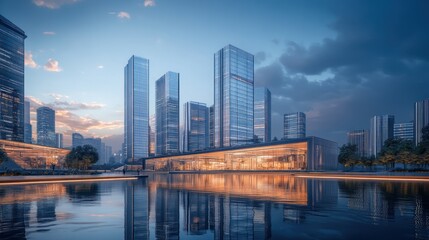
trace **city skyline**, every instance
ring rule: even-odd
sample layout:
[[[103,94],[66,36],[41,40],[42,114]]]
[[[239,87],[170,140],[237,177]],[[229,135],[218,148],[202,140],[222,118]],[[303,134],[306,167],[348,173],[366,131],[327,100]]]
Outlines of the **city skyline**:
[[[368,118],[375,115],[392,114],[399,123],[413,120],[414,103],[428,98],[426,91],[428,87],[426,70],[428,55],[424,44],[428,39],[424,24],[429,18],[422,10],[427,4],[416,1],[409,4],[399,2],[385,7],[386,3],[370,4],[364,1],[346,4],[316,3],[311,7],[297,1],[273,2],[266,3],[250,2],[240,19],[235,20],[234,12],[241,7],[242,2],[229,3],[222,20],[216,24],[212,9],[223,9],[225,2],[221,1],[210,3],[187,2],[181,3],[158,1],[145,7],[144,1],[132,1],[125,3],[107,2],[102,6],[90,1],[4,1],[0,3],[0,13],[22,29],[28,37],[25,41],[26,60],[25,79],[25,94],[31,102],[31,121],[35,132],[35,109],[43,105],[53,108],[57,114],[57,132],[64,133],[65,146],[71,145],[71,132],[80,132],[88,136],[112,138],[122,140],[123,122],[121,83],[122,67],[130,55],[137,54],[151,59],[150,89],[151,95],[149,102],[154,103],[154,82],[157,77],[169,70],[181,72],[181,102],[196,101],[213,105],[213,52],[229,43],[241,48],[255,55],[255,84],[260,84],[272,91],[273,126],[272,137],[282,138],[282,115],[288,112],[301,111],[307,113],[307,135],[321,136],[342,143],[346,141],[346,132],[353,129],[367,129]],[[168,9],[177,9],[177,16],[166,16]],[[394,21],[398,15],[403,17],[404,25]],[[186,29],[196,29],[199,35],[192,35]],[[119,39],[115,35],[128,35],[132,38]],[[190,11],[196,14],[193,18],[186,17]],[[154,104],[150,105],[150,114],[154,113]],[[118,151],[118,143],[112,144],[106,141]],[[179,37],[176,30],[186,30]],[[263,18],[253,18],[257,12]],[[382,22],[376,21],[379,17],[387,20]],[[72,21],[78,13],[80,19]],[[353,19],[358,19],[358,25],[354,24]],[[195,22],[195,18],[206,19]],[[232,24],[225,26],[226,21]]]

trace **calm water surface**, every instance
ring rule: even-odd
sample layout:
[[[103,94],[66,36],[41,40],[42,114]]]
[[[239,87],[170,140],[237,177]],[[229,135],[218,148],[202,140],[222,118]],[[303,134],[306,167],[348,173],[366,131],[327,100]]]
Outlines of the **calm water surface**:
[[[391,182],[379,182],[305,179],[286,174],[191,174],[153,175],[146,179],[131,181],[96,182],[88,183],[44,184],[21,186],[0,187],[0,239],[176,239],[373,239],[429,239],[429,183]]]

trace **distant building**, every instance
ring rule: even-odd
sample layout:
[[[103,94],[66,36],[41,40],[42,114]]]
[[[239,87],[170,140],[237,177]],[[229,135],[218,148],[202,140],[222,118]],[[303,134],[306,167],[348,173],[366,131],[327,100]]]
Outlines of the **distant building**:
[[[247,52],[231,45],[227,45],[214,54],[214,114],[215,148],[226,147],[248,144],[253,141],[254,133],[254,125],[253,127],[254,114],[253,110],[254,106],[254,56]]]
[[[356,145],[357,146],[357,150],[358,156],[363,157],[367,157],[369,154],[369,140],[368,131],[366,130],[355,130],[347,133],[347,140],[348,144]]]
[[[271,142],[271,92],[266,88],[255,88],[254,93],[254,134],[257,138],[259,142]]]
[[[30,120],[30,103],[29,101],[25,101],[24,104],[24,142],[27,143],[32,143],[32,126]]]
[[[41,107],[37,109],[37,143],[40,145],[48,146],[52,147],[56,147],[55,130],[55,111],[52,109],[48,107]]]
[[[394,116],[392,115],[381,115],[379,116],[375,116],[371,118],[370,125],[370,155],[377,156],[377,155],[381,150],[384,145],[384,143],[387,139],[395,137],[394,136],[393,132],[394,122]]]
[[[209,146],[209,115],[207,106],[203,103],[195,102],[188,102],[184,104],[184,123],[183,146],[184,146],[183,151],[186,152],[190,152],[207,149]]]
[[[26,37],[25,32],[0,14],[0,100],[0,107],[1,111],[0,116],[0,139],[24,142],[24,41]]]
[[[57,133],[55,134],[56,140],[56,146],[54,147],[59,148],[63,148],[63,134],[61,133]]]
[[[154,156],[155,155],[156,143],[156,120],[155,115],[151,115],[150,117],[149,128],[150,128],[149,135],[150,133],[149,142],[149,154],[150,156]]]
[[[125,159],[131,162],[148,156],[149,146],[149,75],[149,60],[142,57],[132,56],[125,67],[124,72],[124,98],[125,108],[124,117],[124,148]]]
[[[156,155],[163,155],[177,153],[179,152],[179,73],[172,72],[168,72],[156,81]]]
[[[404,123],[395,123],[394,126],[394,137],[406,140],[414,141],[414,122],[412,121]]]
[[[424,127],[429,125],[429,99],[425,99],[427,100],[417,101],[415,104],[414,112],[414,116],[415,130],[414,128],[415,144],[418,145],[421,141],[422,135],[421,131]]]
[[[80,146],[84,145],[84,138],[81,134],[77,133],[72,133],[72,148],[77,148],[75,147]]]
[[[105,149],[105,158],[106,164],[109,163],[110,163],[110,159],[113,155],[112,154],[112,148],[111,146],[107,146],[106,144]]]
[[[214,148],[215,144],[215,137],[214,124],[215,126],[214,119],[214,105],[213,105],[209,107],[209,146],[210,148]]]
[[[284,139],[289,139],[304,138],[306,135],[306,115],[302,112],[295,112],[297,113],[292,113],[284,114]]]
[[[97,165],[101,165],[105,164],[105,145],[101,140],[101,138],[85,138],[84,140],[84,144],[82,145],[90,145],[94,147],[97,151],[99,155],[99,159],[96,163]]]

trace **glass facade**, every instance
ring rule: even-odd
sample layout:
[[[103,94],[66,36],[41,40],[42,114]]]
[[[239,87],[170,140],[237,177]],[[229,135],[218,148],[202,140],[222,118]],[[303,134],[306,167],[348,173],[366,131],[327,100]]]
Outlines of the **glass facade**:
[[[258,142],[271,142],[271,92],[266,88],[255,88],[254,93],[254,134]]]
[[[32,126],[30,122],[30,103],[29,101],[25,101],[24,104],[24,142],[27,143],[32,143]]]
[[[19,28],[7,19],[0,15],[0,139],[24,142],[24,41],[26,37],[25,33]]]
[[[215,148],[234,146],[251,143],[253,140],[253,124],[254,114],[253,110],[254,76],[254,56],[251,54],[231,45],[228,45],[217,52],[214,56],[214,120]]]
[[[213,105],[209,107],[209,146],[210,148],[214,148],[215,141],[214,135],[215,137],[214,130],[214,105]]]
[[[383,115],[379,116],[375,116],[371,118],[370,125],[370,155],[377,156],[377,155],[381,150],[386,140],[394,137],[393,133],[395,132],[393,131],[394,125],[394,116],[392,115]]]
[[[414,116],[415,130],[414,128],[415,144],[417,145],[421,142],[422,134],[421,132],[422,128],[429,125],[429,99],[424,99],[426,100],[416,102],[415,105],[414,112]]]
[[[302,112],[295,112],[297,113],[292,113],[284,114],[284,137],[285,139],[289,139],[304,138],[306,135],[306,115]]]
[[[156,81],[156,155],[164,155],[178,153],[179,151],[179,73],[172,72],[168,72]]]
[[[154,156],[155,155],[156,139],[156,119],[154,114],[150,116],[150,120],[149,124],[150,128],[149,134],[150,132],[150,137],[149,142],[150,140],[149,147],[149,154],[150,156]]]
[[[366,130],[355,130],[347,133],[347,135],[348,143],[357,146],[357,151],[359,156],[361,157],[365,157],[369,155],[369,148],[368,131]]]
[[[209,147],[209,115],[207,106],[203,103],[193,102],[188,102],[184,104],[184,131],[183,138],[184,152],[191,152],[199,150],[203,150]]]
[[[23,168],[27,169],[36,168],[51,168],[52,164],[56,165],[56,168],[62,168],[66,155],[71,151],[67,149],[62,149],[44,146],[11,141],[4,140],[0,140],[0,145],[2,149],[4,149],[8,156],[10,158],[16,163]]]
[[[52,109],[48,107],[41,107],[37,109],[37,143],[40,145],[55,147],[56,147],[55,125],[55,111]]]
[[[173,156],[165,156],[148,158],[145,163],[147,169],[152,169],[158,171],[200,171],[223,170],[253,170],[257,171],[284,170],[331,170],[336,169],[337,165],[338,148],[337,143],[323,139],[314,137],[284,141],[280,141],[255,145],[225,148],[220,150],[213,150],[203,151],[195,153],[181,154]]]
[[[150,60],[132,55],[124,69],[124,98],[124,111],[124,154],[127,161],[132,162],[149,155],[149,61]]]
[[[394,124],[394,137],[406,140],[414,141],[414,122],[410,121],[412,122],[400,123]]]
[[[72,133],[72,147],[75,148],[78,146],[83,146],[84,144],[84,138],[81,134],[77,133]]]

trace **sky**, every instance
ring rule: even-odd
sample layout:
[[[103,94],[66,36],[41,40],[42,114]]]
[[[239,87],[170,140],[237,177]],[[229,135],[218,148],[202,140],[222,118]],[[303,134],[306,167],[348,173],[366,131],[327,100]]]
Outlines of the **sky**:
[[[208,107],[213,104],[213,54],[229,43],[255,55],[255,86],[267,87],[272,93],[272,136],[283,137],[283,114],[300,111],[307,114],[307,135],[321,137],[344,144],[347,131],[358,129],[368,129],[370,118],[376,115],[395,114],[395,123],[413,121],[413,105],[417,101],[429,98],[429,1],[421,0],[402,1],[398,0],[295,0],[233,0],[126,0],[1,0],[0,13],[26,32],[27,38],[25,42],[25,95],[31,104],[31,117],[35,138],[36,118],[35,110],[44,104],[56,110],[56,132],[64,134],[65,146],[71,145],[71,132],[78,132],[87,137],[100,137],[117,152],[123,140],[123,106],[124,66],[133,54],[150,60],[150,114],[154,114],[154,99],[155,81],[168,71],[180,72],[180,102],[195,101],[206,103]]]

